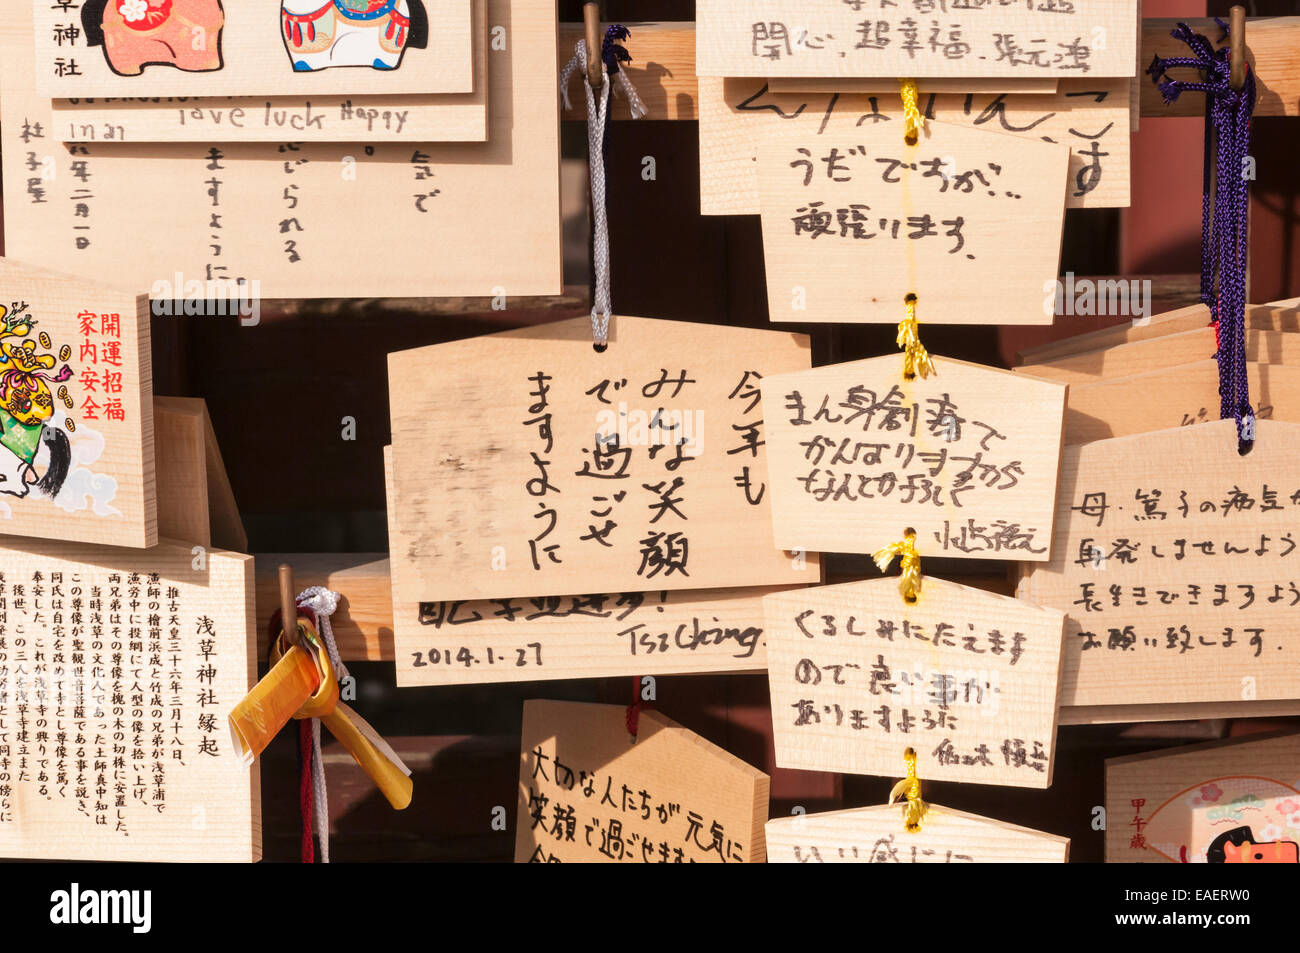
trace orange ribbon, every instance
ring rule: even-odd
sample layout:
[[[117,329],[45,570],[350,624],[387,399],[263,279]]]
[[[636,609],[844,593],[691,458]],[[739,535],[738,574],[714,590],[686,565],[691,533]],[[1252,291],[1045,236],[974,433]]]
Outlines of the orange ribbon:
[[[364,719],[339,699],[339,687],[333,668],[320,638],[310,621],[298,618],[299,644],[282,649],[285,639],[283,631],[273,644],[270,655],[272,669],[231,713],[230,724],[237,749],[248,763],[266,748],[272,738],[292,719],[319,718],[373,780],[395,810],[402,810],[410,804],[414,788],[408,770],[396,754]]]

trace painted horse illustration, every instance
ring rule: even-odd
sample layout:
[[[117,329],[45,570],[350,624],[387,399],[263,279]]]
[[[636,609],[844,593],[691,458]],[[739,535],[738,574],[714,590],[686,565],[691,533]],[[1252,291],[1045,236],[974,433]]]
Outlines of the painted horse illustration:
[[[208,72],[222,69],[221,36],[225,21],[221,0],[84,0],[81,13],[83,33],[89,46],[103,45],[107,62],[112,71],[122,76],[138,76],[150,65],[168,65],[187,72]]]
[[[54,395],[49,385],[62,383],[72,377],[72,368],[66,364],[56,373],[51,372],[57,363],[54,355],[37,353],[36,342],[26,338],[33,324],[20,310],[14,313],[0,305],[0,493],[24,497],[34,490],[38,495],[53,498],[61,489],[70,469],[71,449],[67,435],[60,429],[46,425],[54,413]],[[44,475],[37,472],[44,465]]]
[[[1207,863],[1300,863],[1300,845],[1291,841],[1257,842],[1250,826],[1241,826],[1225,832],[1216,837],[1207,850]]]
[[[316,71],[339,66],[362,66],[385,70],[398,69],[408,48],[426,49],[428,42],[428,16],[422,0],[282,0],[281,23],[284,42],[295,71]]]

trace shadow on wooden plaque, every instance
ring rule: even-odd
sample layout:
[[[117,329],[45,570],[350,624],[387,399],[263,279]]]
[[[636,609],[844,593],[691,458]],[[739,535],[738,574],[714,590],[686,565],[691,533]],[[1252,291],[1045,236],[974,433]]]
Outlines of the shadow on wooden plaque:
[[[157,474],[159,534],[166,537],[241,552],[247,551],[247,538],[206,406],[201,398],[154,397],[156,432],[158,436]]]

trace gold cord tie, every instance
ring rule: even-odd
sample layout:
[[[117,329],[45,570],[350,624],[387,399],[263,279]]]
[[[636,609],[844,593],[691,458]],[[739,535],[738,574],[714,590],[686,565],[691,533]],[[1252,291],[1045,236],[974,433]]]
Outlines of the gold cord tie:
[[[921,821],[929,808],[921,798],[921,788],[916,766],[917,756],[914,748],[908,747],[904,754],[906,765],[907,776],[896,783],[890,793],[889,804],[893,804],[900,796],[905,797],[907,802],[904,820],[905,830],[910,833],[918,833],[921,829]]]
[[[919,108],[919,93],[915,80],[906,78],[899,79],[905,125],[905,141],[910,145],[916,143],[925,120]]]
[[[904,364],[903,375],[906,380],[912,380],[918,375],[924,378],[935,372],[934,364],[928,352],[919,339],[919,326],[916,316],[916,295],[908,295],[905,301],[906,317],[899,323],[896,344],[904,353]]]
[[[901,575],[899,589],[908,604],[916,603],[921,587],[921,576],[920,557],[915,545],[916,539],[915,532],[909,529],[901,542],[892,543],[873,553],[873,559],[881,572],[886,572],[895,557],[899,557],[900,561]]]

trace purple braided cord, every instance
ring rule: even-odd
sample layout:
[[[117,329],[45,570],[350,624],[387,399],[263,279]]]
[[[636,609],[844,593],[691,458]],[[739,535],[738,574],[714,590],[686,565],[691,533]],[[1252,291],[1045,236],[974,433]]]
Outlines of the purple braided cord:
[[[1219,164],[1218,186],[1226,193],[1222,218],[1215,228],[1228,227],[1218,252],[1220,345],[1217,355],[1220,371],[1221,418],[1233,417],[1237,421],[1239,441],[1244,445],[1254,441],[1253,410],[1250,405],[1245,346],[1244,316],[1245,312],[1249,197],[1244,167],[1250,151],[1250,118],[1254,107],[1255,85],[1253,76],[1248,69],[1242,90],[1232,90],[1230,86],[1218,98],[1220,108],[1216,120],[1216,151],[1224,155]],[[1229,334],[1225,343],[1223,336],[1225,328]]]
[[[1214,141],[1213,130],[1213,112],[1208,103],[1204,113],[1204,152],[1202,192],[1202,216],[1200,302],[1214,311],[1214,283],[1211,241],[1212,230],[1211,221],[1211,213],[1213,190],[1213,179],[1211,161]]]
[[[1195,55],[1190,57],[1155,58],[1148,70],[1167,103],[1174,102],[1182,92],[1201,92],[1206,95],[1205,158],[1203,173],[1200,300],[1209,307],[1218,330],[1217,357],[1222,419],[1236,419],[1240,450],[1245,451],[1254,440],[1254,414],[1249,398],[1244,326],[1249,198],[1245,167],[1250,151],[1250,119],[1254,108],[1256,83],[1248,66],[1242,90],[1234,90],[1230,83],[1230,54],[1226,48],[1216,50],[1207,38],[1194,33],[1182,22],[1170,35],[1186,44]],[[1165,75],[1168,68],[1194,68],[1202,71],[1205,80],[1196,83],[1174,80]],[[1216,19],[1226,39],[1227,25]]]
[[[607,28],[602,44],[601,56],[608,74],[613,75],[620,71],[620,63],[629,63],[632,59],[628,51],[617,41],[626,41],[630,36],[630,32],[626,27],[616,24]]]

